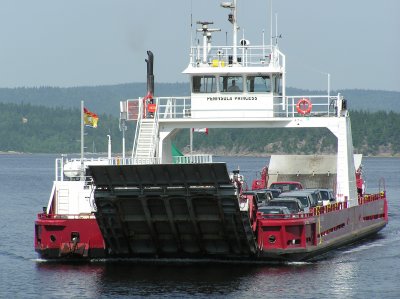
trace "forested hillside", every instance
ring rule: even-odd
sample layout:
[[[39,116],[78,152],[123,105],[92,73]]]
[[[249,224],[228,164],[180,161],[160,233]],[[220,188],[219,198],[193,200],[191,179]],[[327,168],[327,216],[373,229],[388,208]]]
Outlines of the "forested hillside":
[[[119,116],[119,102],[128,99],[133,99],[146,96],[146,83],[132,83],[128,84],[124,84],[104,86],[62,88],[56,87],[20,88],[0,88],[0,102],[5,103],[41,105],[48,107],[79,108],[82,100],[84,101],[86,106],[100,113],[107,113],[115,116]],[[188,84],[179,83],[174,84],[156,84],[155,91],[157,96],[166,96],[171,95],[180,96],[189,94]]]
[[[62,88],[54,87],[24,88],[0,88],[0,102],[5,103],[41,105],[48,107],[76,108],[80,107],[80,101],[84,99],[86,106],[101,113],[108,113],[118,117],[119,113],[119,101],[141,97],[146,94],[146,83],[131,83],[126,84],[103,86]],[[349,108],[353,110],[363,110],[374,112],[381,110],[388,111],[400,112],[400,92],[369,90],[359,90],[354,89],[350,90],[332,91],[331,94],[336,95],[339,91],[348,101]],[[155,88],[155,96],[185,96],[189,95],[189,85],[186,83],[156,83]],[[313,94],[326,95],[327,91],[315,91],[287,88],[287,95],[311,95]]]
[[[79,109],[52,108],[41,106],[35,106],[28,104],[8,104],[0,103],[0,151],[11,151],[41,153],[75,153],[80,152],[80,113]],[[85,141],[86,151],[107,152],[107,135],[110,134],[113,138],[113,147],[115,151],[121,152],[121,143],[118,119],[110,115],[100,114],[98,128],[85,128]],[[129,138],[128,144],[131,144],[133,138]],[[133,135],[132,127],[130,127],[130,134]]]
[[[219,154],[234,155],[238,153],[252,155],[255,153],[266,155],[281,153],[297,153],[301,154],[324,153],[336,153],[336,139],[328,129],[323,129],[313,128],[307,129],[293,128],[285,129],[210,129],[208,135],[197,133],[194,134],[194,150],[199,151],[212,152],[217,150]],[[361,153],[365,155],[400,155],[400,114],[392,112],[377,112],[371,113],[363,111],[350,111],[352,124],[353,142],[356,153]],[[181,148],[188,148],[189,131],[187,130],[179,135],[175,142]]]
[[[78,153],[80,149],[80,109],[52,108],[27,104],[10,104],[0,103],[0,151],[9,151],[43,153]],[[221,155],[235,155],[239,154],[260,155],[267,155],[275,153],[331,153],[336,151],[335,137],[327,130],[315,129],[252,129],[248,130],[236,129],[210,129],[208,135],[194,133],[194,151]],[[390,112],[370,112],[350,110],[352,122],[353,140],[356,152],[366,155],[400,155],[400,113]],[[111,134],[113,141],[113,152],[121,152],[121,133],[118,126],[118,118],[108,114],[99,114],[98,129],[86,128],[85,146],[89,152],[107,152],[107,135]],[[189,137],[189,130],[182,130],[177,135],[174,142],[183,151],[188,151]],[[130,122],[127,134],[127,151],[131,150],[134,132],[134,125]]]

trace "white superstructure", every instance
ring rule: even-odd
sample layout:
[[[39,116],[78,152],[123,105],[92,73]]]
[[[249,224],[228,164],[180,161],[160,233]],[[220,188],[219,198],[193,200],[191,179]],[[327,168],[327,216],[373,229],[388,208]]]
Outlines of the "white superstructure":
[[[139,108],[136,136],[132,156],[135,164],[172,163],[171,148],[171,139],[178,130],[188,128],[328,128],[337,138],[337,163],[336,195],[338,201],[348,201],[350,206],[357,204],[357,196],[351,127],[346,102],[340,94],[336,96],[286,96],[285,91],[286,85],[285,56],[276,45],[250,45],[248,41],[242,40],[236,44],[237,27],[236,18],[236,0],[232,3],[222,3],[223,7],[231,9],[229,20],[233,25],[233,46],[211,46],[212,31],[217,31],[209,28],[210,22],[198,22],[202,26],[197,30],[203,33],[203,44],[191,47],[189,64],[183,72],[189,76],[191,89],[191,97],[166,97],[154,98],[151,103],[157,105],[154,113],[149,113],[147,103],[141,99],[137,100]],[[199,161],[208,163],[209,157],[187,157],[183,162]]]
[[[119,158],[105,157],[77,159],[70,159],[63,157],[55,160],[55,178],[46,210],[46,214],[54,214],[66,218],[91,218],[96,210],[93,193],[94,189],[92,178],[87,172],[88,167],[94,165],[111,165],[132,164],[132,160]],[[82,174],[82,164],[84,169]]]

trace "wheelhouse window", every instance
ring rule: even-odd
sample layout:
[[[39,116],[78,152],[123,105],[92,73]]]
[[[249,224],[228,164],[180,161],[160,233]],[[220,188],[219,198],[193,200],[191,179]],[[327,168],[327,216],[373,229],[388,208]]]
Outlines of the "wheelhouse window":
[[[216,77],[214,76],[193,76],[192,83],[192,92],[195,93],[215,93],[217,90],[217,84]]]
[[[246,83],[247,91],[250,92],[264,93],[265,92],[271,92],[271,78],[268,74],[264,76],[248,76],[246,79]]]
[[[219,87],[220,92],[229,92],[227,93],[236,92],[242,92],[243,90],[243,78],[240,76],[222,76],[220,77],[219,78]]]
[[[282,95],[282,75],[274,75],[273,78],[274,94],[277,94]]]

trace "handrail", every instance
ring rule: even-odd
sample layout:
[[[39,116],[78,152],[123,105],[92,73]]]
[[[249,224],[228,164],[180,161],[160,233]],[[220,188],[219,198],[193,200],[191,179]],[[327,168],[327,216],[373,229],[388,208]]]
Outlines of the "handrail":
[[[208,155],[204,154],[205,155],[199,154],[198,155],[194,155],[178,156],[173,156],[174,163],[179,164],[183,164],[202,163],[212,163],[212,155]]]
[[[274,220],[280,220],[284,219],[289,220],[297,220],[311,217],[314,215],[311,213],[307,213],[299,212],[301,213],[282,214],[273,214],[267,213],[257,212],[257,219],[260,220],[269,220],[267,221]]]
[[[248,66],[255,67],[267,67],[265,66],[279,67],[283,66],[284,59],[284,55],[276,46],[266,45],[256,45],[250,46],[237,46],[236,48],[239,54],[238,57],[238,65],[248,67]],[[207,59],[206,64],[213,67],[226,67],[234,62],[230,59],[233,55],[234,49],[230,46],[207,46]],[[204,51],[203,46],[192,46],[190,52],[190,65],[193,67],[204,65],[203,56]]]
[[[218,118],[258,118],[261,112],[266,111],[262,118],[281,117],[285,118],[306,117],[341,117],[341,112],[339,108],[343,99],[340,95],[336,96],[320,95],[297,95],[282,97],[284,96],[273,96],[267,93],[261,95],[254,93],[259,97],[261,101],[265,101],[265,109],[257,107],[245,109],[241,105],[240,112],[247,112],[245,117],[241,117],[236,114],[232,117],[229,114],[230,111],[235,112],[239,111],[233,106],[226,106],[218,108],[214,108],[213,112],[226,112],[218,116]],[[156,99],[157,103],[157,112],[158,121],[163,121],[167,119],[195,119],[193,112],[191,103],[193,99],[186,97],[160,97]],[[312,108],[310,112],[302,115],[297,109],[297,103],[303,99],[308,99],[312,104]],[[224,98],[234,98],[234,95],[217,93],[206,94],[207,97]],[[197,108],[194,112],[208,112],[210,108]],[[250,95],[245,93],[236,96]],[[201,115],[206,115],[206,113],[201,113]]]
[[[385,192],[386,188],[386,185],[385,180],[382,176],[379,180],[378,185],[379,183],[379,190],[380,194],[381,192]]]
[[[138,101],[139,105],[138,110],[138,115],[135,132],[135,136],[132,148],[132,153],[131,157],[133,160],[136,151],[138,135],[139,129],[140,129],[143,112],[143,108],[142,101],[143,103],[143,98],[139,98]]]
[[[159,113],[157,108],[156,109],[153,116],[154,120],[153,127],[153,132],[155,133],[153,136],[153,138],[151,150],[151,155],[155,155],[157,148],[159,136],[158,131]],[[155,99],[156,108],[157,107],[158,105],[158,99]]]
[[[37,218],[42,220],[43,219],[55,219],[59,220],[70,219],[96,219],[96,217],[93,213],[75,214],[49,214],[42,212],[44,213],[41,213],[37,214]]]
[[[309,217],[317,216],[331,212],[340,210],[348,208],[347,202],[336,202],[329,205],[313,207],[309,213],[304,213],[290,214],[290,216],[286,214],[279,215],[277,214],[264,214],[258,211],[259,219],[288,219],[308,218]],[[362,197],[358,198],[359,205],[365,204],[374,201],[381,200],[386,198],[386,194],[385,190],[375,194],[367,194]],[[270,216],[272,217],[263,218],[263,215]],[[281,215],[283,217],[277,217]]]
[[[159,157],[149,157],[143,158],[139,157],[135,157],[134,159],[133,157],[133,163],[131,163],[137,165],[148,164],[161,164],[161,158]]]
[[[148,119],[152,121],[152,132],[157,133],[158,131],[159,107],[157,98],[153,98],[152,104],[155,104],[156,109],[155,109],[154,113],[148,113],[148,112],[142,98],[139,98],[139,112],[133,145],[132,151],[132,155],[133,163],[136,164],[137,159],[136,152],[137,154],[139,136],[141,131],[142,124],[145,119]],[[153,134],[151,146],[149,154],[151,156],[155,154],[157,149],[158,139],[158,134],[154,134]]]
[[[81,158],[67,158],[63,156],[55,160],[55,181],[74,181],[81,180],[81,174],[80,176],[81,168]],[[107,157],[99,157],[95,158],[93,157],[91,158],[84,158],[83,161],[84,167],[86,168],[91,165],[122,165],[133,164],[133,158],[128,158],[114,157],[110,159]],[[87,182],[91,181],[91,176],[85,176],[83,180]],[[71,166],[66,170],[64,166],[68,164]],[[67,170],[68,174],[65,174]]]
[[[359,205],[360,205],[374,201],[384,199],[386,198],[386,191],[379,191],[379,193],[373,194],[366,194],[363,196],[358,198],[358,201]]]

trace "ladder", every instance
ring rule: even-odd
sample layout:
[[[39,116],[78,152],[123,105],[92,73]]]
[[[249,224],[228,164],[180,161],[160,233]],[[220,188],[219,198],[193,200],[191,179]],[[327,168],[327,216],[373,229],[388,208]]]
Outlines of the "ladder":
[[[158,122],[156,118],[141,118],[138,123],[139,127],[135,137],[135,141],[136,146],[134,156],[135,164],[151,163],[151,159],[153,161],[156,153],[156,147],[158,140]]]

